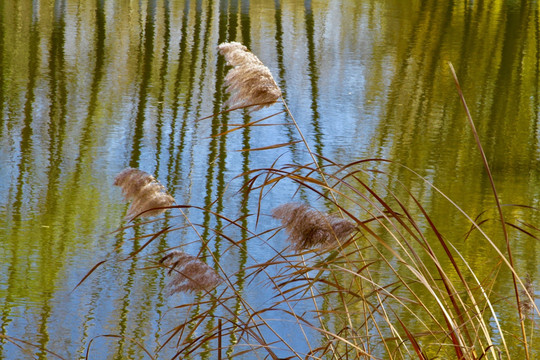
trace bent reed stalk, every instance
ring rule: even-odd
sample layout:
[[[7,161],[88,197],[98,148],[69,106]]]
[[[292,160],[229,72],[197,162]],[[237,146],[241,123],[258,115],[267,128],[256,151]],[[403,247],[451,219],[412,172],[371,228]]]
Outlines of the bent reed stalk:
[[[494,284],[509,270],[514,278],[518,272],[512,261],[508,261],[482,229],[484,223],[470,217],[431,183],[411,169],[406,169],[448,201],[448,209],[464,216],[473,230],[484,236],[489,251],[502,260],[487,274],[482,274],[460,250],[456,240],[447,238],[412,191],[399,183],[395,190],[380,178],[390,177],[383,166],[402,166],[385,159],[366,159],[346,164],[339,164],[312,152],[289,109],[269,69],[241,43],[220,43],[218,51],[232,68],[224,79],[230,97],[224,105],[228,110],[247,109],[252,112],[271,105],[281,98],[287,114],[292,120],[313,162],[306,165],[289,165],[251,170],[242,175],[250,179],[241,188],[257,200],[258,212],[235,220],[209,209],[186,205],[173,205],[174,199],[153,176],[138,169],[126,169],[118,175],[115,181],[131,204],[127,218],[161,215],[165,210],[181,210],[179,218],[184,219],[183,209],[192,208],[226,224],[212,230],[186,220],[196,233],[206,257],[194,256],[176,249],[160,255],[158,263],[169,276],[169,293],[195,292],[194,300],[178,308],[188,311],[185,320],[172,330],[156,353],[176,342],[176,359],[211,353],[221,359],[224,340],[229,337],[227,357],[309,359],[431,359],[438,358],[468,360],[518,358],[507,338],[518,338],[527,359],[531,356],[534,330],[540,313],[534,302],[534,279],[514,280],[514,285],[524,287],[514,299],[521,317],[515,325],[500,321],[502,303],[509,300],[494,293]],[[271,210],[271,216],[281,222],[281,226],[257,232],[246,227],[245,217],[254,216],[259,224],[266,195],[281,182],[290,182],[328,204],[340,216],[318,209],[316,204],[286,202]],[[262,262],[248,252],[244,254],[253,264],[240,273],[230,274],[208,247],[211,235],[202,235],[199,229],[222,239],[227,246],[222,252],[245,251],[244,244],[255,241],[273,256]],[[244,285],[272,287],[274,295],[258,307],[247,300]],[[281,327],[273,326],[271,318],[288,319],[303,340],[303,344],[291,343]],[[154,234],[145,245],[177,228],[166,228]],[[286,231],[289,248],[283,248],[275,240]],[[240,240],[228,234],[236,230],[245,235]],[[525,333],[525,322],[530,322],[531,332]],[[516,335],[515,327],[521,327],[521,336]],[[306,310],[308,300],[313,305]]]
[[[460,100],[466,113],[468,122],[471,127],[479,152],[482,158],[485,170],[488,176],[499,215],[506,246],[509,265],[510,265],[515,297],[518,312],[520,318],[523,318],[522,309],[520,302],[519,290],[516,275],[514,270],[514,262],[508,232],[506,228],[506,223],[496,188],[494,179],[480,140],[473,120],[459,82],[457,75],[451,62],[449,62],[449,67],[457,89]],[[526,345],[524,347],[525,351],[526,359],[530,360],[526,331],[523,322],[521,322],[522,339]]]

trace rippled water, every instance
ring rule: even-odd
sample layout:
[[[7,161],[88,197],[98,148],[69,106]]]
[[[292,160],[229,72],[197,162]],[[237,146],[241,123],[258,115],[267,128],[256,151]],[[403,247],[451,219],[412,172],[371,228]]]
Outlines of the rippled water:
[[[66,359],[84,358],[88,350],[91,359],[146,358],[135,339],[151,352],[157,351],[172,329],[194,309],[174,309],[175,305],[187,303],[196,295],[167,295],[165,272],[152,267],[162,251],[181,244],[186,252],[213,254],[215,262],[236,279],[238,289],[254,308],[266,306],[273,293],[267,282],[244,282],[246,267],[275,255],[257,239],[232,247],[227,239],[247,239],[248,233],[228,227],[224,221],[193,208],[185,211],[192,223],[202,225],[197,235],[177,211],[165,224],[179,229],[157,240],[138,257],[125,259],[148,240],[142,236],[162,228],[163,223],[115,231],[122,226],[126,208],[119,189],[112,186],[114,176],[128,165],[154,174],[180,203],[203,207],[241,221],[249,230],[261,232],[278,224],[267,216],[275,206],[292,199],[297,190],[294,184],[282,184],[271,191],[261,203],[262,220],[242,216],[258,212],[258,198],[237,193],[246,177],[235,178],[246,171],[286,163],[307,163],[311,160],[301,144],[263,151],[239,151],[300,140],[283,113],[272,118],[273,125],[246,128],[215,138],[232,126],[281,112],[282,104],[251,114],[233,113],[200,120],[223,109],[225,64],[215,47],[223,41],[242,41],[270,68],[313,151],[343,165],[360,159],[385,158],[395,164],[373,163],[387,174],[371,179],[381,192],[402,191],[402,185],[417,196],[447,237],[460,243],[462,253],[487,277],[496,264],[482,242],[462,241],[470,225],[455,211],[448,211],[448,202],[399,163],[425,177],[473,217],[482,214],[498,227],[491,188],[449,71],[448,61],[455,66],[503,203],[540,207],[540,9],[537,1],[294,1],[105,1],[0,1],[0,335],[27,341],[22,350],[7,338],[0,338],[0,359],[56,358],[44,348]],[[538,280],[538,211],[524,207],[504,207],[511,224],[525,226],[537,239],[517,230],[510,230],[516,268]],[[306,341],[283,318],[274,325],[303,349]],[[171,358],[178,349],[171,343],[159,352],[159,358]],[[269,240],[276,249],[285,247],[284,233]],[[93,266],[104,259],[108,260],[72,292]],[[302,193],[295,196],[317,204],[314,194]],[[510,287],[494,286],[494,292],[511,294]],[[509,310],[503,319],[514,322],[515,312]],[[209,229],[228,231],[225,238]],[[215,356],[208,350],[200,355],[204,358]],[[199,236],[210,245],[202,248]]]

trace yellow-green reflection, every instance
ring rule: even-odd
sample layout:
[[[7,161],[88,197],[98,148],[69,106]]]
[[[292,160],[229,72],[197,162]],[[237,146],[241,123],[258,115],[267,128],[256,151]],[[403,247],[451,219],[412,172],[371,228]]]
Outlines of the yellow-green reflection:
[[[186,251],[203,256],[215,269],[226,271],[247,300],[261,306],[275,294],[257,282],[244,282],[247,266],[272,256],[271,251],[249,240],[234,248],[224,235],[244,239],[269,228],[271,221],[262,215],[255,230],[254,212],[268,214],[273,206],[290,200],[297,188],[284,186],[266,195],[262,204],[245,192],[236,193],[249,176],[234,177],[257,168],[269,167],[280,156],[280,163],[306,163],[311,161],[300,144],[273,151],[259,152],[237,151],[299,140],[291,126],[253,127],[215,138],[235,124],[245,124],[280,110],[280,103],[262,113],[226,113],[200,122],[196,119],[221,112],[226,95],[222,86],[226,65],[216,52],[217,43],[238,40],[249,46],[270,68],[314,151],[340,164],[367,158],[385,158],[395,163],[372,162],[368,165],[386,174],[372,173],[363,181],[389,197],[392,191],[410,208],[419,209],[406,192],[410,189],[446,239],[456,246],[480,279],[489,279],[498,262],[481,236],[448,201],[405,167],[415,170],[452,199],[471,217],[479,216],[483,228],[505,253],[490,186],[447,67],[448,60],[456,67],[503,203],[539,206],[540,13],[537,1],[323,1],[157,0],[145,2],[91,0],[0,1],[0,333],[43,347],[32,350],[37,358],[54,358],[44,348],[71,359],[84,355],[92,339],[91,356],[97,358],[144,358],[144,352],[129,338],[136,339],[148,349],[172,356],[178,350],[171,346],[161,348],[169,330],[205,308],[174,312],[170,309],[197,296],[168,296],[163,271],[151,268],[165,249],[182,245]],[[208,212],[187,211],[200,233],[182,229],[157,239],[138,259],[119,262],[145,242],[139,238],[164,226],[182,227],[181,215],[156,225],[143,225],[111,235],[120,225],[125,209],[119,192],[111,186],[115,174],[128,165],[154,173],[172,192],[179,203],[206,207]],[[538,241],[516,227],[538,234],[538,212],[524,207],[504,206],[517,270],[530,273],[536,282],[540,274],[536,253]],[[510,275],[502,270],[491,290],[503,299],[511,296]],[[516,311],[502,301],[497,308],[505,325],[517,334]],[[26,355],[6,339],[0,339],[0,357],[15,358]],[[91,267],[105,258],[110,260],[75,291],[70,293]],[[214,339],[201,348],[201,357],[216,357]],[[245,310],[237,297],[227,305],[240,318]],[[238,338],[233,334],[225,339],[229,355],[236,351]],[[237,230],[210,210],[241,221]],[[315,196],[304,189],[297,196],[317,204]],[[275,249],[284,248],[283,238],[270,238]],[[212,318],[199,329],[215,329],[216,321]],[[427,220],[418,212],[412,215],[427,229]],[[302,349],[307,348],[304,337],[292,335]],[[322,306],[327,310],[336,305],[330,297]],[[290,120],[280,115],[270,122],[283,123]],[[436,235],[427,236],[439,252]],[[357,303],[360,323],[365,306]],[[288,335],[289,322],[277,328]],[[123,338],[96,338],[105,334],[119,335]],[[518,342],[510,347],[521,355]],[[224,316],[217,307],[210,314]],[[340,323],[328,315],[328,323]]]

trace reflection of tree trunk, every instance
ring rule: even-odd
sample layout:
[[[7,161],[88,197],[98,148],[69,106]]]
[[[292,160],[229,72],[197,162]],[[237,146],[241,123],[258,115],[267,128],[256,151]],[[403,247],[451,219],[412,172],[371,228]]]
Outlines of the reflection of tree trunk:
[[[224,208],[224,194],[226,182],[225,180],[227,151],[227,135],[222,135],[217,138],[217,156],[216,193],[215,212],[222,215]],[[237,0],[230,0],[229,6],[223,9],[223,18],[229,18],[223,24],[227,24],[223,32],[219,32],[225,34],[225,41],[229,41],[236,40],[237,34],[239,5]],[[214,117],[218,120],[213,126],[213,131],[216,130],[220,133],[224,132],[228,129],[229,113],[224,113]],[[221,247],[222,237],[218,235],[214,239],[213,244],[214,248],[213,255],[215,262],[218,262],[221,257]],[[221,233],[223,227],[223,223],[222,219],[218,217],[214,228],[217,234]],[[218,77],[222,78],[225,74],[225,65],[224,60],[221,60],[221,73]],[[208,249],[206,245],[201,248],[201,253],[205,253]],[[220,102],[216,102],[216,108],[224,103]],[[219,92],[223,94],[223,86],[220,86]],[[212,190],[209,186],[209,194],[212,194]],[[209,163],[210,168],[215,166]],[[224,94],[220,97],[224,100]],[[213,196],[209,195],[208,200]],[[219,91],[216,88],[216,93]]]
[[[282,92],[282,96],[285,101],[288,102],[286,78],[286,74],[284,60],[283,29],[282,12],[281,0],[274,0],[275,10],[275,15],[274,20],[276,29],[275,36],[277,58],[278,76],[277,82]],[[286,126],[286,133],[288,142],[291,143],[290,147],[292,158],[294,163],[300,163],[298,156],[299,156],[292,126]]]
[[[163,46],[160,59],[161,63],[158,80],[159,88],[159,93],[157,98],[156,131],[156,151],[155,162],[156,160],[155,175],[159,179],[160,164],[161,162],[164,133],[164,118],[165,100],[167,92],[167,81],[169,77],[169,56],[171,40],[171,6],[169,0],[164,0],[163,5]],[[140,310],[151,316],[150,306],[155,313],[161,313],[166,301],[166,296],[164,290],[166,287],[166,276],[164,272],[158,271],[152,279],[147,284],[147,288],[155,284],[156,293],[154,305],[149,299],[145,304],[148,309]],[[162,319],[160,318],[156,320],[157,324],[157,330],[152,334],[145,334],[148,339],[153,335],[156,346],[155,354],[159,348],[161,332],[160,330]],[[163,254],[169,246],[166,236],[161,236],[156,248],[156,253]],[[163,221],[163,228],[167,228],[171,225],[168,218]],[[140,317],[141,324],[136,325],[139,328],[144,328],[143,320],[148,320],[148,318]],[[168,189],[172,188],[165,184]]]
[[[313,127],[315,146],[314,144],[315,153],[319,155],[323,155],[323,137],[320,124],[320,115],[318,107],[319,95],[318,83],[319,79],[317,68],[315,42],[314,40],[315,24],[311,0],[304,0],[305,16],[305,24],[307,40],[308,54],[308,74],[311,86],[311,102],[312,118],[311,122]]]
[[[137,111],[135,118],[135,125],[131,155],[129,166],[135,168],[140,167],[141,146],[144,135],[145,112],[147,107],[147,100],[149,92],[149,85],[152,74],[152,63],[154,58],[155,26],[156,26],[157,0],[152,0],[147,4],[144,34],[144,41],[140,52],[139,53],[142,57],[141,81],[139,88]],[[134,325],[134,330],[130,329],[128,325],[128,315],[130,311],[130,306],[133,300],[131,297],[135,283],[136,272],[138,265],[137,256],[132,260],[126,272],[126,277],[123,283],[123,288],[124,294],[120,302],[121,304],[117,313],[119,313],[118,331],[121,338],[118,342],[118,348],[114,359],[120,360],[126,358],[126,351],[124,348],[126,344],[126,336],[131,336],[139,339],[142,335],[143,328],[138,324]],[[139,240],[143,230],[139,227],[135,227],[134,232],[134,239],[132,247],[132,252],[140,248]],[[146,317],[142,315],[136,321],[144,322]],[[134,346],[132,343],[128,343],[130,347]],[[130,348],[128,353],[131,353],[133,348]]]
[[[58,0],[55,5],[53,29],[50,42],[51,48],[49,52],[50,56],[49,63],[50,92],[49,133],[50,140],[49,151],[49,165],[46,201],[47,210],[45,214],[46,218],[53,217],[57,214],[57,205],[59,197],[60,175],[67,114],[66,106],[67,102],[67,94],[65,72],[65,54],[64,50],[65,42],[65,4],[64,0]],[[54,288],[58,272],[63,265],[62,259],[65,255],[65,239],[54,232],[46,232],[41,242],[40,256],[42,260],[39,264],[42,278],[41,282],[43,289],[50,290],[45,292],[41,309],[39,330],[40,338],[39,342],[41,350],[37,357],[41,359],[48,357],[45,350],[50,339],[49,328],[49,320],[52,310],[50,302],[54,294],[50,289]],[[69,226],[66,222],[64,229]],[[54,244],[56,239],[59,244]]]
[[[529,17],[529,1],[523,0],[520,7],[505,1],[505,12],[506,16],[501,54],[501,59],[494,88],[491,112],[488,117],[489,121],[486,125],[487,129],[486,136],[488,147],[487,156],[494,170],[498,168],[521,168],[528,165],[528,160],[526,154],[520,155],[523,148],[507,145],[508,144],[516,144],[522,141],[528,142],[530,139],[523,139],[529,132],[529,123],[517,121],[520,117],[520,97],[522,85],[521,79],[522,75],[522,63]]]
[[[403,92],[403,88],[406,84],[407,77],[412,75],[409,66],[408,60],[412,58],[414,54],[414,48],[421,34],[421,25],[426,21],[436,21],[430,14],[433,10],[426,5],[427,2],[421,2],[419,9],[414,12],[418,13],[415,19],[416,20],[409,33],[403,34],[401,43],[408,45],[404,47],[398,47],[394,58],[396,62],[394,65],[393,74],[390,84],[390,92],[388,96],[388,100],[384,110],[384,118],[380,122],[380,127],[377,132],[380,135],[373,141],[377,141],[375,149],[382,149],[389,146],[388,142],[391,138],[391,129],[387,125],[395,122],[396,110],[401,106],[400,101],[399,94]],[[396,132],[398,135],[404,132],[400,130]],[[393,141],[394,146],[397,141]]]
[[[225,177],[227,153],[227,143],[228,135],[218,137],[219,141],[218,160],[218,172],[216,176],[217,181],[216,188],[216,194],[217,198],[216,207],[216,212],[220,214],[223,213],[224,205],[223,200],[223,196],[225,188]],[[226,37],[227,41],[231,41],[236,40],[237,36],[239,5],[238,0],[230,0],[230,4],[228,10],[228,22],[227,31],[228,33]],[[218,116],[219,120],[219,133],[225,133],[228,129],[229,113],[225,113]],[[214,245],[216,247],[215,254],[219,256],[219,250],[221,237],[217,236]],[[222,225],[222,220],[218,217],[216,227],[217,231],[221,231]],[[221,74],[225,75],[225,71]]]
[[[67,94],[65,70],[65,18],[65,3],[56,3],[55,9],[53,29],[50,41],[51,48],[49,52],[50,56],[49,65],[50,91],[49,132],[49,150],[48,189],[45,203],[51,208],[54,209],[58,200],[59,177],[60,177],[63,147],[65,134],[67,110],[66,108],[67,100]],[[56,213],[53,210],[48,213]]]
[[[434,98],[434,90],[437,84],[434,80],[437,72],[441,66],[441,56],[445,38],[449,35],[446,31],[450,26],[453,17],[454,1],[448,1],[429,9],[434,16],[428,15],[427,23],[420,26],[425,29],[423,41],[419,42],[416,47],[420,53],[410,52],[403,60],[414,58],[419,67],[419,74],[403,74],[404,78],[398,77],[398,79],[410,79],[412,91],[409,95],[411,102],[402,104],[404,109],[401,115],[405,127],[398,133],[400,148],[397,153],[408,154],[408,163],[416,164],[419,157],[426,156],[419,151],[409,151],[403,148],[414,141],[411,136],[417,137],[428,126],[425,115],[433,112],[433,104],[440,100]],[[422,143],[429,139],[420,137]],[[399,85],[406,85],[404,82]]]
[[[5,93],[4,92],[6,72],[4,57],[5,51],[5,41],[4,39],[6,35],[5,33],[4,16],[5,9],[4,8],[5,1],[0,1],[0,139],[3,138],[4,122]]]
[[[536,88],[533,95],[534,98],[533,103],[533,130],[534,128],[533,134],[535,134],[533,142],[537,157],[531,156],[531,160],[535,163],[534,167],[538,168],[538,162],[540,162],[540,148],[539,144],[540,134],[540,129],[539,125],[540,119],[540,54],[540,9],[534,9],[534,25],[536,42],[535,47],[536,54],[535,69],[535,80]]]
[[[215,213],[222,213],[223,207],[223,197],[225,169],[227,136],[215,136],[227,129],[229,113],[212,116],[211,125],[211,139],[209,143],[209,151],[207,163],[207,172],[206,176],[204,206],[208,210],[203,213],[203,223],[202,242],[199,252],[198,257],[202,259],[206,258],[210,251],[208,244],[212,228],[217,235],[213,239],[214,254],[209,257],[217,264],[221,256],[221,236],[218,235],[223,227],[221,219],[217,219],[215,224],[211,224],[211,210],[215,203]],[[220,1],[218,20],[218,44],[236,38],[236,23],[238,7],[238,0],[232,0],[232,5],[227,1]],[[216,63],[215,85],[213,107],[213,114],[219,114],[226,95],[223,90],[223,81],[225,74],[225,62],[222,56],[218,56]],[[209,344],[205,343],[201,358],[209,357]],[[212,329],[214,325],[214,316],[206,324],[206,329]],[[216,200],[214,204],[214,180],[217,180],[216,191]],[[217,307],[213,307],[208,314],[213,315]],[[217,161],[217,173],[214,178],[216,163]],[[216,51],[205,49],[202,51]]]
[[[225,114],[213,116],[211,122],[211,139],[209,143],[208,168],[206,178],[206,193],[204,203],[206,208],[209,208],[213,202],[213,189],[215,164],[217,160],[220,166],[224,166],[223,155],[220,148],[220,159],[218,159],[218,137],[216,137],[226,125],[228,114]],[[225,73],[225,62],[222,56],[218,56],[216,66],[216,77],[213,107],[213,113],[218,114],[221,110],[225,95],[223,91],[223,80]],[[218,44],[226,41],[229,37],[228,30],[236,32],[236,28],[228,23],[231,17],[228,13],[228,9],[229,5],[227,1],[221,1],[219,11],[218,33],[219,35]],[[203,221],[204,225],[203,240],[207,242],[210,232],[210,212],[205,212]],[[219,140],[222,145],[227,136],[221,136]],[[220,167],[217,171],[222,173],[225,169]],[[203,253],[207,251],[206,246],[201,249]],[[218,173],[217,178],[221,175]]]
[[[250,211],[248,207],[250,195],[249,191],[245,190],[241,193],[240,206],[240,212],[242,216],[241,222],[241,240],[238,251],[238,269],[235,275],[238,294],[243,294],[245,289],[246,268],[248,249],[248,242],[243,240],[249,239],[249,235],[247,229],[249,228],[248,217]],[[249,13],[249,2],[242,1],[240,19],[243,44],[249,49],[251,49],[251,25]],[[245,150],[242,154],[242,173],[244,173],[243,181],[246,185],[251,178],[246,174],[250,169],[250,152]],[[251,128],[247,125],[242,131],[242,149],[250,149],[251,137]],[[232,354],[234,350],[234,346],[237,342],[236,331],[231,331],[230,338],[230,345],[226,354]],[[239,298],[237,297],[233,308],[235,318],[239,318],[243,305]],[[250,113],[244,112],[243,117],[243,124],[245,125],[251,122],[252,118]]]
[[[185,91],[185,100],[182,108],[183,110],[181,128],[180,128],[178,145],[177,146],[171,137],[169,154],[173,155],[176,150],[176,155],[169,164],[169,177],[176,180],[169,182],[169,185],[175,186],[179,180],[179,176],[182,172],[183,161],[182,161],[185,149],[186,134],[188,127],[188,121],[194,102],[197,67],[200,51],[199,46],[203,35],[201,31],[202,23],[202,5],[201,0],[196,3],[195,14],[195,23],[193,28],[194,40],[190,51],[187,50],[186,46],[188,42],[185,38],[187,35],[187,23],[185,23],[186,29],[182,28],[183,34],[183,38],[180,47],[180,59],[184,58],[184,53],[189,53],[192,55],[188,62],[183,60],[183,64],[179,64],[179,72],[185,71],[186,66],[189,73],[187,84]],[[180,107],[179,97],[175,95],[175,110]],[[177,80],[177,85],[178,89],[177,93],[180,94],[182,86],[181,82]],[[206,72],[203,70],[200,75],[204,78]],[[206,51],[203,49],[204,53],[206,57]],[[187,12],[184,17],[187,19]],[[176,115],[173,120],[176,122]],[[203,79],[198,80],[203,81]]]
[[[181,37],[179,45],[178,65],[176,71],[176,75],[173,90],[172,104],[171,131],[169,135],[169,140],[168,155],[171,157],[168,165],[169,173],[169,177],[178,175],[170,173],[175,169],[175,159],[174,157],[175,151],[182,152],[182,146],[178,149],[175,139],[177,134],[178,115],[180,110],[180,96],[182,92],[183,78],[184,72],[188,66],[186,64],[188,40],[187,36],[188,32],[188,25],[190,6],[190,1],[186,1],[184,5],[182,17],[182,22],[180,30]],[[180,134],[180,142],[182,143],[185,134],[183,124]],[[166,183],[171,184],[170,180]]]
[[[211,45],[212,35],[212,27],[214,19],[214,6],[213,1],[208,1],[205,12],[206,14],[203,40],[201,50],[194,48],[194,51],[202,51],[200,69],[206,69],[208,65],[208,58],[213,52],[213,42]],[[198,119],[202,115],[200,114],[203,101],[202,94],[204,89],[207,72],[202,71],[199,80],[197,105],[195,107],[193,118]],[[196,148],[199,144],[195,141],[192,141],[189,150],[190,154],[188,163],[193,167],[195,163],[194,157]],[[167,184],[180,184],[182,171],[178,170],[173,174]],[[183,193],[186,197],[185,202],[188,203],[190,202],[191,181],[189,186],[184,189]],[[199,122],[198,121],[193,124],[192,137],[195,138],[198,133]],[[202,18],[202,0],[199,0],[197,4],[197,11],[201,13],[201,14],[197,16]],[[174,169],[179,169],[182,164],[177,159],[177,165],[175,165]],[[196,76],[194,72],[192,76]],[[190,114],[186,113],[186,117]]]
[[[284,58],[283,51],[283,36],[282,13],[282,9],[280,0],[275,0],[275,16],[274,18],[276,30],[275,34],[276,46],[277,57],[278,73],[278,79],[276,79],[282,91],[283,97],[286,98],[286,85],[284,80],[285,78],[285,70],[283,58]]]
[[[151,0],[147,6],[147,14],[145,24],[143,48],[142,49],[142,59],[141,80],[138,97],[137,112],[135,118],[135,124],[131,157],[129,162],[129,166],[138,169],[141,155],[141,146],[144,135],[145,112],[147,103],[148,91],[148,87],[152,74],[152,63],[154,56],[154,40],[155,32],[156,10],[156,0]]]
[[[217,156],[217,139],[216,135],[219,134],[219,122],[220,116],[218,115],[211,118],[211,138],[209,142],[209,151],[208,155],[205,188],[206,192],[204,202],[206,208],[210,207],[213,201],[214,166]],[[216,63],[216,79],[214,95],[213,110],[213,114],[218,114],[223,101],[224,94],[222,90],[225,67],[223,57],[218,56]],[[227,8],[224,4],[225,2],[221,0],[218,17],[218,25],[219,39],[218,43],[224,42],[226,38],[227,20],[226,12]],[[204,228],[202,235],[203,241],[207,241],[210,234],[210,214],[207,210],[204,214],[203,224]],[[203,247],[203,253],[207,250]]]
[[[66,186],[69,189],[74,189],[75,191],[70,192],[70,196],[76,196],[79,186],[79,180],[82,173],[82,166],[83,166],[90,140],[93,121],[98,106],[99,94],[104,73],[105,55],[106,26],[105,15],[105,7],[104,0],[96,0],[95,4],[96,8],[94,48],[95,65],[92,80],[90,87],[90,96],[87,115],[83,124],[83,128],[80,143],[80,153],[77,159],[74,176],[75,177],[74,184]],[[88,306],[89,308],[84,320],[84,324],[81,328],[85,329],[80,340],[82,345],[85,344],[88,336],[87,329],[91,326],[87,325],[94,320],[94,316],[97,312],[98,301],[97,301],[99,294],[93,293],[92,300]],[[80,354],[84,353],[82,349],[78,353]]]
[[[38,23],[38,12],[37,5],[35,5],[32,24],[30,29],[29,40],[28,82],[27,88],[26,99],[23,110],[24,118],[23,126],[21,132],[20,152],[21,152],[19,167],[19,173],[17,179],[17,190],[14,203],[12,204],[15,224],[19,222],[21,217],[20,211],[22,203],[22,198],[24,194],[23,186],[32,153],[32,137],[33,133],[32,129],[33,121],[33,113],[36,87],[40,57],[39,46],[40,41]]]
[[[96,11],[94,49],[94,53],[95,63],[92,80],[90,87],[90,95],[87,114],[83,124],[79,141],[80,147],[79,154],[76,160],[73,183],[67,187],[73,189],[79,189],[80,178],[83,173],[82,168],[85,163],[87,151],[91,148],[91,142],[95,137],[93,133],[94,127],[94,119],[99,103],[99,94],[101,89],[101,85],[104,73],[105,57],[105,41],[106,37],[105,20],[105,9],[104,0],[96,0]],[[72,191],[70,196],[74,197],[77,192]]]
[[[160,162],[162,154],[163,128],[163,117],[167,81],[168,77],[169,59],[169,53],[171,33],[170,24],[170,4],[169,0],[164,0],[163,29],[163,46],[161,60],[161,67],[159,73],[159,94],[157,98],[157,108],[156,131],[156,154],[155,158],[156,164],[156,174],[159,179]],[[168,187],[167,183],[163,184]]]
[[[423,2],[417,11],[417,15],[409,33],[404,34],[401,38],[408,46],[398,48],[395,58],[395,70],[389,87],[390,91],[384,113],[384,118],[380,123],[379,135],[377,139],[379,148],[386,148],[390,146],[392,150],[392,159],[399,159],[407,165],[418,165],[426,157],[425,150],[430,151],[429,137],[426,137],[426,115],[433,111],[433,104],[437,99],[433,99],[434,90],[437,84],[433,81],[441,65],[440,58],[448,29],[453,17],[454,1],[449,1],[444,3],[430,2]],[[410,144],[422,144],[422,150],[416,148],[413,152]],[[397,124],[397,129],[388,128],[388,124]]]
[[[23,202],[25,180],[28,170],[28,165],[32,152],[32,128],[33,118],[32,113],[34,104],[36,87],[37,73],[40,58],[39,45],[40,40],[38,22],[38,8],[34,4],[32,20],[28,38],[29,46],[28,71],[28,81],[26,95],[26,99],[23,111],[24,115],[23,126],[21,130],[20,153],[20,160],[18,172],[15,198],[13,204],[11,205],[13,217],[11,220],[6,220],[13,225],[13,232],[11,237],[11,244],[7,247],[11,250],[12,258],[6,261],[11,265],[6,270],[5,276],[7,287],[5,290],[6,294],[3,304],[2,312],[0,318],[2,325],[0,329],[0,334],[6,334],[7,328],[12,321],[11,312],[14,306],[14,296],[20,286],[19,279],[19,273],[21,264],[19,260],[25,258],[20,252],[19,243],[21,227],[21,210]],[[5,340],[3,337],[0,341],[0,358],[3,358]],[[0,34],[3,38],[4,35],[3,30]],[[4,52],[0,52],[0,56],[3,56]],[[3,10],[0,16],[4,16]],[[0,23],[4,24],[4,18]],[[1,71],[3,74],[3,66]]]

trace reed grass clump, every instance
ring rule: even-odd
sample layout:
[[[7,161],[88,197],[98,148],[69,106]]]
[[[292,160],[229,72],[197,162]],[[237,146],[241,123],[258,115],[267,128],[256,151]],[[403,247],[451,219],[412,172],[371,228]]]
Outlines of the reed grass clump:
[[[348,240],[355,229],[355,225],[348,220],[321,212],[304,204],[294,203],[286,203],[273,209],[272,216],[281,221],[288,234],[288,239],[292,246],[293,250],[298,251],[314,248],[330,248],[344,244]]]
[[[375,158],[340,165],[313,153],[284,101],[284,105],[314,162],[246,171],[246,194],[258,192],[259,196],[257,224],[264,197],[280,181],[290,181],[307,193],[311,192],[342,212],[339,216],[320,211],[307,204],[289,202],[272,209],[272,217],[281,221],[281,227],[256,233],[248,228],[247,214],[239,219],[228,218],[211,207],[198,208],[206,213],[204,224],[193,223],[183,214],[200,240],[202,253],[208,253],[213,230],[216,248],[213,258],[217,265],[227,260],[220,255],[236,253],[245,261],[237,273],[217,272],[199,258],[176,250],[170,251],[158,261],[167,271],[169,293],[200,292],[210,296],[197,296],[183,308],[194,308],[184,321],[172,330],[163,347],[177,337],[176,358],[192,358],[199,349],[206,359],[213,350],[221,360],[224,339],[231,339],[226,356],[251,358],[338,359],[426,359],[495,360],[517,358],[530,360],[538,309],[534,302],[533,280],[529,277],[523,280],[523,289],[513,297],[522,320],[515,324],[501,322],[500,298],[495,290],[491,272],[471,264],[456,244],[456,239],[444,236],[421,202],[406,188],[404,194],[386,190],[384,196],[364,176],[384,176],[386,172],[370,168],[374,164],[392,162]],[[232,68],[224,79],[230,96],[225,107],[260,109],[277,101],[281,93],[268,68],[241,43],[220,43],[218,50]],[[126,200],[133,200],[128,212],[129,218],[159,214],[175,201],[153,176],[137,169],[127,168],[116,177],[114,184],[121,187]],[[511,247],[505,255],[477,221],[470,217],[426,179],[409,169],[450,203],[450,209],[462,213],[485,242],[495,261],[496,273],[510,272],[514,283],[517,272],[511,257]],[[294,254],[284,254],[289,248],[280,248],[271,243],[273,236],[284,228]],[[276,252],[263,261],[249,253],[247,243],[253,240],[265,247],[262,252]],[[262,300],[258,291],[246,288],[262,282],[276,292]],[[133,253],[130,260],[151,242],[167,232],[180,229],[168,226],[152,235],[147,243]],[[491,176],[489,177],[500,213],[503,238],[510,238]],[[515,356],[509,342],[509,338],[517,338],[524,351]],[[302,334],[306,343],[300,344],[287,341],[290,333]],[[288,325],[272,326],[275,318],[289,320]],[[226,233],[235,227],[243,238],[238,239]],[[530,318],[531,328],[527,334],[524,324]],[[215,216],[215,229],[211,228],[210,216]],[[221,293],[214,288],[225,282]],[[341,197],[346,205],[338,203],[337,194]],[[251,295],[257,299],[253,304],[249,302]],[[369,171],[360,167],[370,163]],[[305,256],[310,249],[320,250]],[[204,333],[199,336],[196,331],[204,328]],[[315,179],[311,174],[318,174],[322,180]],[[176,205],[180,210],[190,205]]]
[[[532,318],[534,315],[534,305],[535,293],[534,284],[530,274],[526,274],[523,284],[524,284],[524,288],[520,292],[520,305],[521,309],[522,320],[526,318]]]
[[[124,196],[127,201],[132,201],[125,218],[131,220],[137,217],[149,217],[158,215],[167,210],[166,208],[174,203],[175,199],[168,193],[165,187],[150,174],[141,170],[133,168],[126,168],[115,177],[114,185],[120,187]]]
[[[173,250],[161,259],[160,263],[168,269],[168,275],[170,279],[168,286],[171,294],[183,292],[210,291],[223,281],[216,272],[208,265],[196,257],[180,251]]]
[[[252,107],[253,110],[258,110],[274,103],[281,97],[281,91],[274,79],[269,69],[252,53],[243,44],[236,42],[221,43],[218,47],[219,53],[225,57],[227,64],[233,67],[225,77],[226,90],[231,95],[224,105],[228,108],[235,108]]]

